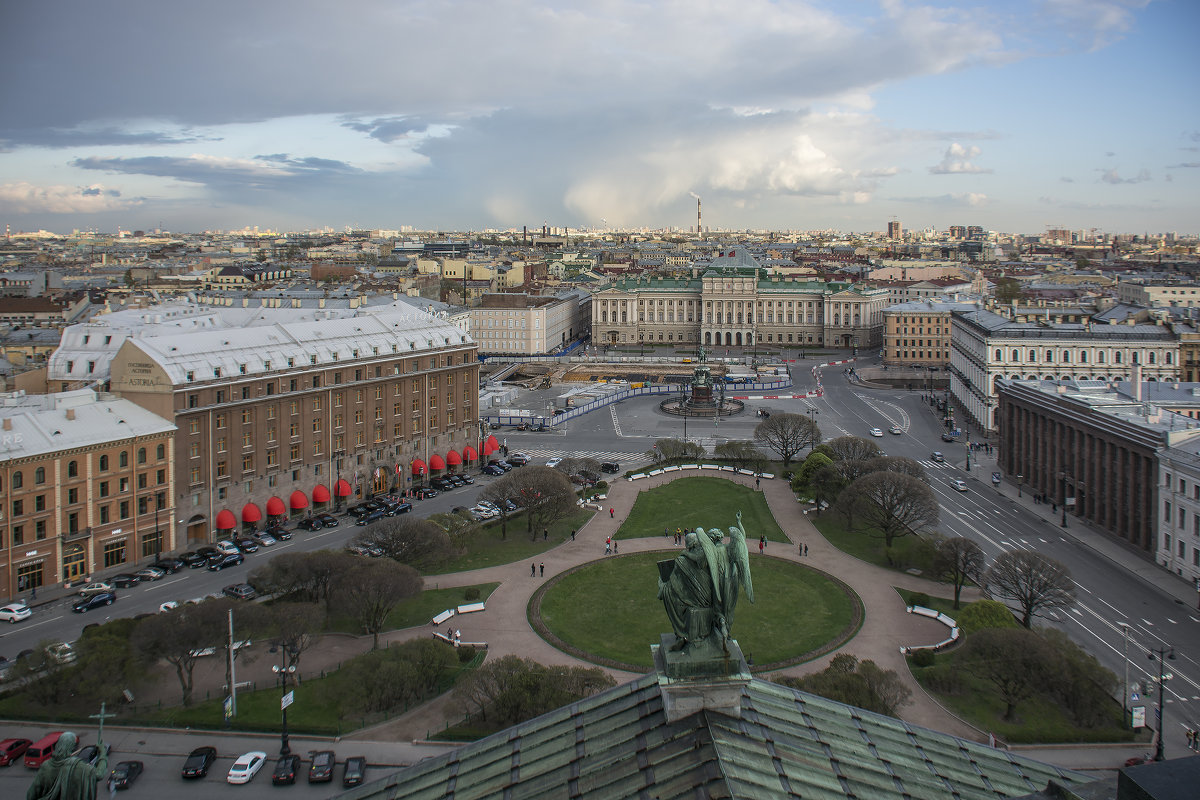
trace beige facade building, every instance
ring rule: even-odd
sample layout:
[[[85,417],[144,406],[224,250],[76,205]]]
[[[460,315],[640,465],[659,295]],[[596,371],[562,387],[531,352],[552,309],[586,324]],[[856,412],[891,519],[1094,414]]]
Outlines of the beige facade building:
[[[1189,281],[1166,283],[1156,283],[1138,279],[1121,280],[1118,285],[1118,297],[1121,302],[1147,307],[1159,306],[1192,307],[1200,306],[1200,284]]]
[[[584,336],[588,332],[590,323],[591,301],[587,294],[581,291],[555,296],[539,296],[523,294],[488,294],[483,296],[480,306],[470,310],[469,329],[481,352],[498,355],[535,355],[552,353],[562,349]]]
[[[770,276],[749,256],[737,250],[733,255],[716,258],[710,267],[693,269],[689,278],[637,277],[622,279],[592,296],[592,341],[598,344],[681,343],[712,346],[751,346],[757,344],[778,346],[873,347],[881,344],[887,290],[855,284]]]
[[[925,302],[912,302],[890,306],[883,311],[884,323],[882,358],[884,365],[946,368],[950,362],[951,336],[951,312],[956,311],[969,311],[977,309],[974,304]]]
[[[106,569],[132,566],[176,547],[172,522],[174,515],[174,424],[126,400],[88,390],[45,395],[0,394],[0,453],[4,460],[0,470],[0,595],[8,598],[63,581],[76,581]]]

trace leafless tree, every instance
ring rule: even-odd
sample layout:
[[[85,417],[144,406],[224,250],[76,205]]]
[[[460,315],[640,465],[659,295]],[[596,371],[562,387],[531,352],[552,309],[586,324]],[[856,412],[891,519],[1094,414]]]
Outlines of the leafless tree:
[[[456,552],[463,553],[467,544],[480,530],[480,524],[468,511],[461,511],[455,512],[444,512],[431,515],[428,520],[444,530]]]
[[[1006,705],[1004,720],[1013,722],[1016,705],[1036,693],[1051,675],[1052,650],[1036,632],[1019,628],[990,628],[977,631],[968,636],[958,661],[964,668],[993,684]]]
[[[720,443],[715,448],[715,455],[719,458],[733,462],[738,469],[749,469],[759,472],[763,471],[767,460],[765,455],[757,448],[753,442],[736,440]]]
[[[196,661],[200,658],[199,652],[204,648],[219,646],[226,637],[226,621],[203,608],[207,603],[187,604],[143,620],[133,632],[133,646],[148,659],[166,661],[174,666],[182,691],[182,704],[189,707],[193,699],[193,673]]]
[[[1016,602],[1023,609],[1022,624],[1025,628],[1030,628],[1034,617],[1057,608],[1067,608],[1075,602],[1075,584],[1066,566],[1051,558],[1032,551],[1010,551],[998,555],[982,578],[985,590],[999,597]]]
[[[601,473],[599,461],[586,457],[565,457],[553,468],[568,477],[584,473],[596,480]]]
[[[765,419],[756,426],[754,432],[754,441],[776,453],[782,459],[784,468],[788,467],[793,458],[805,447],[814,446],[822,441],[819,426],[807,415],[784,413],[779,413]]]
[[[301,602],[275,602],[270,607],[270,633],[288,652],[290,663],[298,665],[303,654],[319,637],[320,632],[324,626],[326,615],[325,609],[319,603]]]
[[[954,588],[954,609],[959,609],[961,590],[968,580],[979,581],[986,562],[983,550],[974,542],[964,537],[959,536],[940,540],[937,544],[935,552],[934,568],[938,575],[951,582]]]
[[[454,552],[450,539],[445,530],[429,520],[405,515],[378,521],[367,528],[354,539],[357,543],[378,547],[383,550],[385,556],[395,561],[418,568],[436,566],[451,557]]]
[[[328,603],[334,581],[352,562],[353,557],[343,552],[324,549],[303,553],[281,553],[272,557],[266,565],[255,569],[249,574],[248,581],[261,594],[272,594],[292,600]]]
[[[847,460],[858,460],[863,461],[881,455],[881,450],[873,441],[855,436],[843,436],[831,439],[821,444],[821,449],[836,461]]]
[[[922,529],[936,524],[939,517],[939,505],[932,489],[920,480],[905,474],[893,472],[877,472],[864,475],[839,493],[837,504],[852,526],[875,532],[885,540],[885,545],[890,548],[896,538],[916,533]]]
[[[335,595],[335,604],[359,622],[364,632],[373,635],[373,650],[378,648],[380,635],[388,615],[401,601],[418,594],[422,587],[422,578],[412,567],[386,559],[362,560],[346,574]]]
[[[699,459],[704,457],[705,451],[703,447],[697,443],[671,438],[656,440],[655,445],[645,454],[657,463]]]
[[[889,471],[909,475],[929,483],[927,472],[919,462],[911,458],[900,456],[879,456],[866,460],[865,467],[867,472]]]
[[[530,466],[514,470],[490,484],[481,496],[502,509],[502,529],[506,524],[508,515],[504,515],[505,501],[512,502],[526,514],[529,533],[536,538],[537,533],[575,509],[577,505],[573,486],[563,474],[555,469],[541,466]]]

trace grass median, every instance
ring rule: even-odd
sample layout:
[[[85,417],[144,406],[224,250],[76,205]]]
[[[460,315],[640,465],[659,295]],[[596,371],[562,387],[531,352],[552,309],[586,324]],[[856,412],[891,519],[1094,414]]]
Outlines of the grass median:
[[[616,539],[632,539],[664,535],[664,528],[673,534],[676,529],[715,526],[725,529],[736,523],[735,514],[741,510],[749,547],[753,550],[757,549],[756,541],[760,535],[766,535],[768,542],[788,543],[787,539],[772,515],[762,492],[723,478],[702,476],[677,478],[667,484],[639,493],[629,516],[617,531]]]

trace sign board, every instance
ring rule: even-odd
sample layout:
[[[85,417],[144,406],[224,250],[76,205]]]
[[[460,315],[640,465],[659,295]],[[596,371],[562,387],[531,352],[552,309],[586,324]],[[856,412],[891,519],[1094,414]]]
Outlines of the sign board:
[[[227,721],[232,717],[233,711],[232,697],[226,697],[223,704],[224,712],[224,717]]]
[[[1131,701],[1136,702],[1140,700],[1140,694],[1136,692],[1133,692],[1131,696]]]
[[[293,703],[294,699],[294,691],[288,691],[281,699],[281,710],[287,708]]]
[[[1131,726],[1134,728],[1145,728],[1146,720],[1145,706],[1136,706],[1132,708],[1132,713]]]

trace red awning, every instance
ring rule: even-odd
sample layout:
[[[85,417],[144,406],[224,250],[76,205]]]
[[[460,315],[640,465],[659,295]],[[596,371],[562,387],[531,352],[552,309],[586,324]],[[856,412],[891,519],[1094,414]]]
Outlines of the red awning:
[[[446,463],[451,466],[461,465],[462,459],[459,453],[454,450],[450,450],[446,455]]]
[[[478,454],[476,450],[471,446],[467,446],[463,452],[463,456],[464,460],[469,462],[474,461],[478,459]]]
[[[294,510],[300,510],[308,507],[309,503],[307,495],[304,492],[297,490],[290,495],[290,507]]]
[[[266,504],[266,513],[270,516],[278,516],[287,514],[283,501],[277,497],[271,497]],[[307,499],[305,499],[305,505],[307,505]]]
[[[334,492],[339,497],[346,497],[352,494],[352,489],[349,483],[345,479],[340,479],[335,483]]]
[[[314,489],[312,495],[313,501],[316,503],[322,503],[329,502],[330,498],[329,490],[323,485],[317,485]]]
[[[431,470],[446,470],[446,463],[440,455],[435,454],[430,457],[429,465]]]
[[[242,510],[242,520],[246,523],[255,523],[261,521],[262,517],[261,511],[255,503],[247,503]]]
[[[417,476],[425,475],[427,469],[425,462],[420,459],[415,459],[412,463],[412,475]]]
[[[216,516],[216,528],[219,530],[231,530],[237,527],[237,520],[233,513],[227,510],[223,510]]]
[[[489,435],[484,445],[485,453],[495,452],[500,449],[500,444],[494,435]]]

